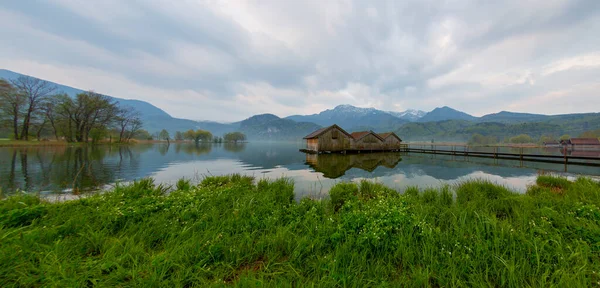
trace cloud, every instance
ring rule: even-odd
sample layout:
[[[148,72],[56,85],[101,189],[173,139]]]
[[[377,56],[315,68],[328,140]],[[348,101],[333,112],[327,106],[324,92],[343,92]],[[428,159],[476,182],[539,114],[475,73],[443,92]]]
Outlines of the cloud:
[[[258,113],[273,113],[281,116],[316,113],[342,103],[389,110],[419,109],[427,110],[446,105],[476,115],[505,110],[513,110],[544,113],[561,113],[555,106],[557,96],[580,104],[564,106],[565,112],[591,112],[596,106],[583,104],[598,98],[593,89],[600,75],[600,0],[553,0],[480,2],[467,0],[443,1],[280,1],[264,0],[230,1],[209,0],[197,1],[119,1],[115,0],[97,1],[52,0],[48,1],[9,1],[0,8],[0,37],[11,40],[0,46],[0,67],[85,89],[92,89],[118,97],[145,100],[178,117],[224,121],[237,121]]]

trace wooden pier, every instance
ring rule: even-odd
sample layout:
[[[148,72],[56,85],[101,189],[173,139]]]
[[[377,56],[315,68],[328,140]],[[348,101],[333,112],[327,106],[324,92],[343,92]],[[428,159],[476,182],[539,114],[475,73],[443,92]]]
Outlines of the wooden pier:
[[[418,153],[444,155],[448,155],[470,157],[489,158],[505,160],[530,161],[556,164],[589,166],[600,167],[600,157],[576,156],[571,156],[566,153],[562,155],[555,155],[537,154],[523,153],[523,148],[516,148],[520,149],[520,153],[514,153],[498,152],[498,147],[485,147],[494,150],[489,152],[481,151],[474,151],[469,149],[469,146],[458,146],[464,149],[462,150],[456,150],[456,146],[451,150],[439,149],[434,145],[417,145],[421,148],[410,147],[409,143],[405,146],[403,151],[410,153]],[[425,148],[425,146],[430,146],[430,148]]]
[[[481,147],[459,146],[451,146],[443,145],[443,147],[451,147],[451,149],[437,149],[436,145],[420,145],[401,144],[399,149],[389,150],[356,150],[334,151],[318,151],[307,149],[300,149],[301,152],[312,154],[334,153],[341,154],[375,153],[380,152],[394,152],[417,153],[440,155],[447,155],[467,157],[490,158],[504,160],[530,161],[546,163],[571,165],[576,165],[600,167],[600,157],[580,156],[575,156],[567,155],[565,150],[563,155],[551,155],[541,154],[523,153],[523,148],[507,147]],[[520,149],[519,153],[498,152],[499,148],[505,148]],[[473,150],[473,148],[484,149],[488,149],[492,151],[479,151]]]

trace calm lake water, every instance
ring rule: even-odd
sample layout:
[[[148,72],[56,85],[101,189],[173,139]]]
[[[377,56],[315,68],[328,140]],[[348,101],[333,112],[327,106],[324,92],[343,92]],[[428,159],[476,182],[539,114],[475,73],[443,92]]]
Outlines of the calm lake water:
[[[472,179],[487,179],[519,191],[525,191],[526,187],[534,182],[539,170],[551,171],[569,176],[588,175],[596,177],[600,175],[600,167],[569,166],[566,174],[563,165],[532,162],[523,162],[522,168],[520,161],[424,154],[382,153],[347,155],[308,155],[298,151],[303,143],[257,142],[242,144],[210,144],[198,145],[190,144],[115,146],[75,147],[40,147],[0,148],[0,186],[4,194],[11,194],[18,190],[48,194],[59,192],[70,194],[73,188],[82,191],[93,191],[109,187],[118,182],[126,182],[145,177],[152,177],[159,183],[173,184],[182,177],[198,182],[205,176],[237,173],[270,179],[286,177],[294,180],[297,198],[310,195],[317,197],[325,196],[332,185],[341,181],[359,181],[363,179],[370,179],[380,182],[401,192],[409,186],[436,187]]]

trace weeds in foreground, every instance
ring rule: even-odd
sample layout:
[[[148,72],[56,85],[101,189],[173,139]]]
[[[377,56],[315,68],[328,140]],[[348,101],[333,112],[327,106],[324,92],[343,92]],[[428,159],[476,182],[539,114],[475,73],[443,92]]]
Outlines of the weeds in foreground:
[[[156,286],[175,287],[236,285],[241,286],[504,286],[520,287],[527,286],[591,287],[600,285],[600,184],[584,177],[573,181],[544,176],[523,195],[485,181],[472,181],[436,190],[411,187],[402,195],[380,184],[368,182],[338,184],[330,190],[330,200],[316,201],[309,199],[294,202],[293,183],[285,179],[269,181],[234,175],[207,178],[194,187],[187,179],[177,182],[175,191],[167,193],[167,188],[145,178],[128,185],[118,185],[110,192],[64,203],[48,203],[29,195],[14,196],[0,202],[0,286],[54,286],[69,287],[92,286]]]

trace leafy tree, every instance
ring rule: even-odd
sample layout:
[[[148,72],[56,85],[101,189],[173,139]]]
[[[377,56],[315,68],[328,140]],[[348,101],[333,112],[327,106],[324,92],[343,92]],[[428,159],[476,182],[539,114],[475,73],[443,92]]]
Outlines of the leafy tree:
[[[560,139],[561,140],[567,140],[571,138],[571,136],[567,134],[565,134],[561,136]]]
[[[525,134],[520,134],[520,135],[510,138],[510,142],[513,143],[520,143],[518,144],[527,143],[532,143],[533,141],[533,140],[529,135]]]
[[[224,141],[227,142],[231,142],[235,143],[246,140],[246,135],[240,132],[231,132],[233,133],[228,133],[224,135]]]
[[[179,131],[176,131],[175,136],[175,140],[178,141],[183,141],[185,139],[184,135],[185,134]]]
[[[468,143],[470,145],[485,145],[496,144],[497,142],[497,138],[493,136],[485,136],[478,133],[474,133]]]
[[[133,135],[133,138],[141,140],[152,140],[152,136],[147,130],[141,129],[140,129]]]
[[[540,138],[539,143],[541,144],[553,141],[556,141],[555,137],[552,135],[542,135]]]
[[[159,134],[159,139],[166,140],[170,145],[170,137],[169,133],[166,129],[162,129],[160,133]]]
[[[579,135],[580,138],[600,138],[600,129],[595,130],[587,131],[586,131]]]
[[[199,130],[193,131],[195,130],[189,130],[184,133],[184,138],[190,140],[192,140],[197,143],[202,142],[208,142],[212,140],[212,135],[209,131],[203,130]]]
[[[112,98],[89,91],[90,92],[81,93],[72,98],[65,95],[58,96],[55,109],[57,114],[61,118],[62,124],[61,132],[68,142],[89,142],[90,130],[106,127],[113,123],[119,113],[119,109],[116,102]]]

